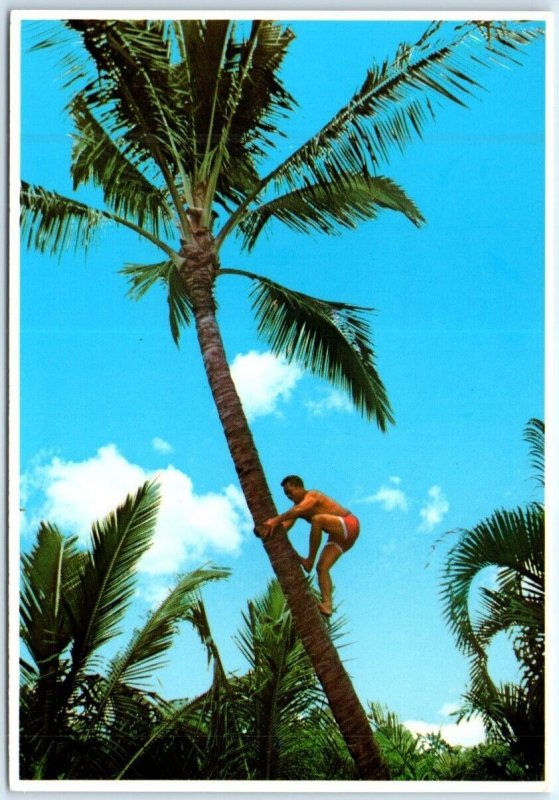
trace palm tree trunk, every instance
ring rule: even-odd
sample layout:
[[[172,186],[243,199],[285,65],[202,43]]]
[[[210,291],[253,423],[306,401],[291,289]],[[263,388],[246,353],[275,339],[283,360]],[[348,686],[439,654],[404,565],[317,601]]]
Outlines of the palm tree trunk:
[[[230,373],[215,313],[213,288],[217,266],[217,258],[210,235],[201,230],[195,242],[184,247],[182,254],[186,261],[180,271],[193,305],[198,338],[209,383],[240,483],[255,526],[277,513],[242,406]],[[330,707],[353,758],[361,779],[374,780],[389,779],[389,774],[371,730],[370,725],[336,649],[332,644],[328,631],[286,533],[277,533],[262,541],[290,608],[296,628],[328,700]]]

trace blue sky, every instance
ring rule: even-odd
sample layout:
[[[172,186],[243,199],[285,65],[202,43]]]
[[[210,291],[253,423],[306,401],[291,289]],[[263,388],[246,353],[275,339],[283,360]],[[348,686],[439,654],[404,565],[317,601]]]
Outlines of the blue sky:
[[[544,321],[544,42],[527,47],[520,67],[483,71],[484,88],[466,110],[443,103],[424,136],[393,157],[383,173],[405,187],[428,221],[420,230],[390,212],[339,237],[297,235],[276,225],[248,257],[232,239],[221,252],[222,266],[253,270],[309,294],[375,308],[371,321],[379,370],[390,396],[397,423],[384,435],[360,417],[332,387],[272,357],[256,336],[247,295],[249,284],[231,276],[222,277],[218,290],[219,314],[227,352],[279,510],[287,508],[278,482],[293,471],[352,509],[363,522],[359,544],[334,567],[335,599],[347,621],[343,655],[362,701],[381,701],[407,721],[446,726],[467,682],[467,664],[444,625],[439,594],[440,571],[451,533],[434,548],[445,532],[471,526],[500,507],[513,507],[538,497],[522,432],[530,417],[543,417]],[[230,580],[208,587],[204,595],[213,630],[227,668],[241,672],[247,668],[233,640],[248,600],[262,593],[273,574],[261,545],[252,534],[191,330],[184,331],[179,351],[170,337],[164,293],[155,289],[138,303],[126,299],[127,283],[118,271],[125,263],[149,263],[159,256],[132,235],[107,228],[86,254],[69,252],[59,260],[21,250],[21,390],[22,547],[30,546],[38,519],[45,517],[85,536],[92,519],[107,512],[148,476],[159,474],[165,498],[153,550],[143,564],[130,624],[141,617],[173,581],[173,575],[209,561],[232,569]],[[368,65],[392,56],[399,42],[418,39],[426,22],[298,22],[282,77],[300,108],[284,127],[289,137],[280,145],[286,155],[333,115],[362,83]],[[70,195],[69,158],[71,143],[58,53],[28,51],[37,33],[36,22],[23,24],[21,106],[21,172],[24,180]],[[154,687],[167,697],[192,696],[209,684],[204,655],[195,637],[185,629]],[[495,678],[509,679],[516,674],[507,643],[500,643],[491,662]],[[299,522],[291,534],[296,549],[306,549],[308,527]],[[102,203],[96,191],[82,191],[80,197],[95,206]],[[475,725],[460,732],[463,740],[476,735]]]

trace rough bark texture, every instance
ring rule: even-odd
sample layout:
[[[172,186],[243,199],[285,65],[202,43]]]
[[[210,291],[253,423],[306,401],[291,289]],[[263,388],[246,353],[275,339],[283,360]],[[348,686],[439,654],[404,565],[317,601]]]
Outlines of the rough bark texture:
[[[244,495],[256,526],[277,513],[241,403],[231,376],[215,314],[213,287],[217,266],[217,259],[210,236],[206,229],[201,229],[192,243],[185,246],[182,253],[185,260],[181,273],[193,305],[199,342],[209,383]],[[310,591],[294,551],[285,533],[278,533],[262,541],[290,608],[296,628],[327,697],[330,707],[355,762],[361,779],[382,780],[390,777],[371,730],[369,722],[331,639],[314,597]]]

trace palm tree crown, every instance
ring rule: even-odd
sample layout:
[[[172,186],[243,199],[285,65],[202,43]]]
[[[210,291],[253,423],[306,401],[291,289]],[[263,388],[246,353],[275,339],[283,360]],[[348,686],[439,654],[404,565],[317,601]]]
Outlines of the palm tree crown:
[[[230,20],[201,21],[87,20],[66,20],[66,27],[81,37],[87,60],[73,50],[67,61],[70,85],[77,87],[69,106],[75,130],[71,169],[75,191],[88,182],[102,188],[106,208],[96,209],[48,190],[23,183],[21,195],[22,224],[28,243],[41,251],[60,252],[71,243],[86,247],[97,230],[109,220],[132,229],[159,248],[165,259],[155,264],[125,266],[133,297],[139,297],[160,280],[167,286],[171,332],[176,342],[192,315],[192,297],[179,275],[185,246],[210,232],[217,252],[230,232],[236,232],[242,247],[250,250],[273,219],[300,232],[318,230],[329,234],[373,218],[384,208],[402,213],[417,226],[425,222],[421,212],[400,186],[377,172],[395,147],[400,149],[434,117],[436,101],[447,100],[462,104],[480,86],[476,75],[489,63],[513,61],[518,50],[542,34],[540,27],[511,23],[468,23],[446,26],[435,22],[414,45],[401,44],[394,59],[371,67],[360,89],[326,125],[273,169],[266,171],[282,120],[297,107],[278,76],[294,33],[288,26],[269,20],[240,23]],[[394,419],[386,391],[379,375],[364,308],[312,298],[290,290],[254,273],[221,269],[216,262],[212,281],[225,272],[250,279],[259,333],[273,349],[345,389],[357,407],[383,429]],[[215,219],[225,220],[217,231]]]

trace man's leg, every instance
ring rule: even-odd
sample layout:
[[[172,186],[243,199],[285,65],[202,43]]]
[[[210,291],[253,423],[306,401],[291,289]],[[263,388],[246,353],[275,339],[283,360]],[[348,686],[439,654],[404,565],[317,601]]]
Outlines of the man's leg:
[[[321,592],[322,602],[318,604],[320,611],[327,616],[332,615],[332,581],[329,572],[330,569],[342,554],[342,551],[337,543],[333,542],[328,542],[325,546],[322,552],[317,565],[317,571],[319,587]]]
[[[344,529],[339,517],[328,514],[318,514],[312,517],[309,541],[309,554],[307,558],[299,557],[303,567],[308,573],[312,570],[320,544],[323,531],[329,534],[331,538],[338,542],[343,543],[344,539]]]

